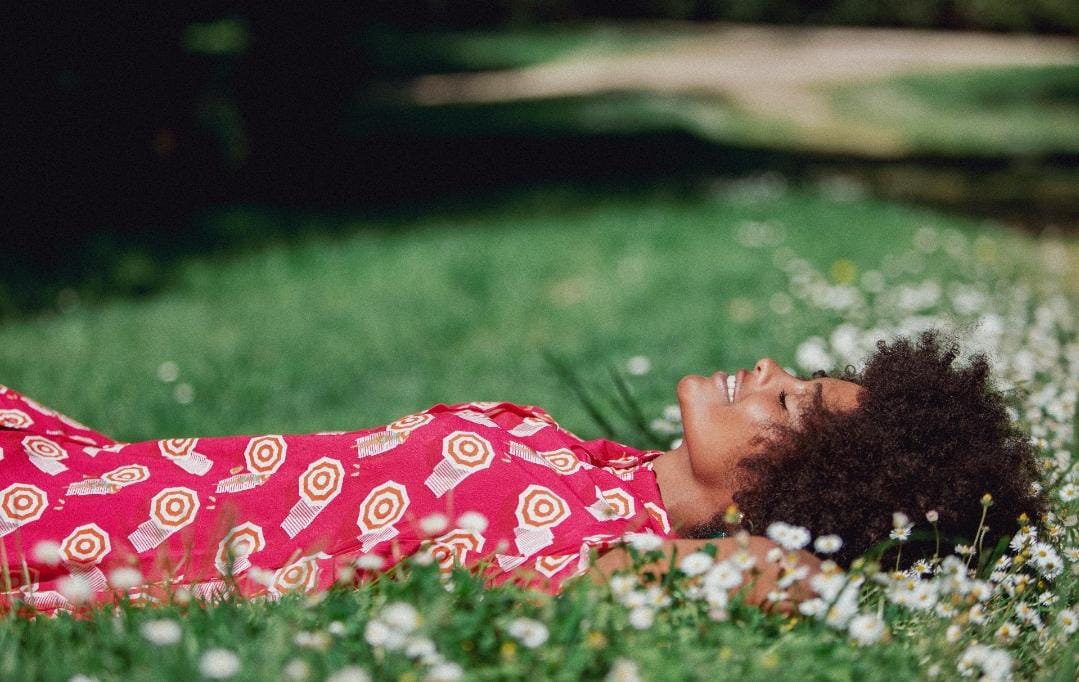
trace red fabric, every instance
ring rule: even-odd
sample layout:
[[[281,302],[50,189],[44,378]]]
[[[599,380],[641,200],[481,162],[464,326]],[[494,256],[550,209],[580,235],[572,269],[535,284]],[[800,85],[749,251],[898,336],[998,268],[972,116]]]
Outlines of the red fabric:
[[[660,452],[636,450],[607,440],[584,441],[559,427],[543,409],[506,403],[438,405],[385,426],[357,431],[294,435],[238,436],[118,443],[9,389],[0,387],[0,534],[11,591],[0,580],[0,605],[15,595],[45,611],[73,607],[63,580],[74,574],[93,587],[97,601],[114,596],[106,581],[115,567],[130,566],[139,569],[145,582],[128,594],[152,600],[183,584],[205,597],[224,588],[229,574],[244,594],[276,596],[290,590],[319,590],[348,577],[357,557],[372,553],[385,557],[385,568],[427,546],[445,571],[457,561],[471,567],[483,561],[485,574],[495,583],[511,579],[556,593],[566,579],[586,571],[589,548],[603,549],[629,531],[672,536],[651,463]],[[444,513],[449,525],[442,531],[424,533],[422,518]],[[459,523],[464,512],[478,512],[489,522],[481,533],[476,525]],[[60,544],[59,561],[44,549],[43,540]]]

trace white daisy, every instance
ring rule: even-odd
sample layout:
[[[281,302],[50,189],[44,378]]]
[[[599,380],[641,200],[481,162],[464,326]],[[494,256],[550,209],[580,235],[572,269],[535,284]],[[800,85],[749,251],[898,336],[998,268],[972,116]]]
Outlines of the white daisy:
[[[640,533],[632,532],[622,536],[623,540],[628,543],[639,552],[649,552],[661,549],[663,545],[663,538],[653,533],[644,532]]]
[[[47,541],[41,541],[35,544],[32,551],[32,556],[34,560],[45,565],[54,566],[58,565],[61,561],[60,546],[58,542],[45,540]]]
[[[1079,616],[1073,608],[1067,608],[1058,612],[1056,619],[1058,624],[1066,634],[1074,634],[1079,628]]]
[[[626,371],[633,376],[642,376],[648,374],[651,369],[651,362],[649,358],[645,356],[633,356],[626,363]]]
[[[326,678],[326,682],[370,682],[370,674],[364,669],[357,666],[346,666],[332,673]]]
[[[633,592],[637,586],[637,579],[635,575],[631,574],[620,574],[611,577],[608,583],[612,593],[616,599],[623,599]]]
[[[1006,621],[994,632],[994,636],[1001,642],[1006,644],[1009,643],[1015,639],[1019,632],[1019,627],[1014,622]]]
[[[729,557],[727,561],[736,568],[742,571],[747,571],[753,568],[756,563],[756,558],[750,551],[743,549],[736,551]]]
[[[804,616],[816,618],[824,614],[827,607],[827,602],[819,598],[815,598],[801,601],[798,605],[799,612]]]
[[[364,554],[355,559],[354,564],[358,569],[376,571],[382,569],[385,564],[385,560],[382,556],[375,554]]]
[[[386,605],[381,612],[380,617],[387,625],[403,633],[408,634],[412,632],[420,626],[420,615],[413,606],[405,602],[395,602]]]
[[[75,604],[81,604],[87,601],[93,596],[94,592],[93,588],[87,580],[79,576],[68,575],[61,578],[57,584],[57,589],[66,599]]]
[[[644,630],[650,628],[654,621],[654,610],[646,606],[639,606],[630,610],[628,618],[631,626],[639,630]]]
[[[852,618],[848,626],[848,631],[850,635],[859,646],[866,646],[875,643],[881,639],[885,632],[886,628],[884,621],[874,614],[861,614]]]
[[[904,542],[909,539],[913,525],[906,525],[904,526],[898,526],[893,528],[889,533],[889,537],[900,542]]]
[[[956,643],[962,636],[962,628],[957,624],[952,624],[947,629],[945,633],[945,640],[949,643]]]
[[[442,658],[438,652],[436,646],[432,640],[426,637],[410,637],[407,642],[404,649],[405,655],[411,659],[417,660],[427,665],[432,665],[442,662]]]
[[[714,562],[713,558],[708,554],[704,552],[694,552],[683,557],[679,563],[679,569],[685,574],[690,577],[694,577],[703,574],[711,568]]]
[[[424,678],[426,682],[457,682],[464,677],[464,671],[459,664],[447,661],[431,667]]]
[[[795,526],[781,522],[774,522],[767,527],[766,532],[767,537],[790,552],[804,548],[811,541],[811,534],[807,529],[799,526]]]
[[[1058,492],[1058,495],[1063,502],[1067,503],[1079,499],[1079,485],[1069,482],[1062,486]]]
[[[460,528],[478,533],[482,533],[488,528],[488,520],[486,516],[479,512],[475,511],[467,511],[458,516],[457,524]]]
[[[109,584],[114,588],[120,590],[125,590],[130,589],[142,584],[143,578],[142,573],[137,569],[133,567],[118,567],[109,572]]]
[[[420,528],[424,535],[429,536],[437,535],[445,531],[449,523],[448,517],[444,514],[437,512],[427,515],[420,519],[419,524]]]
[[[178,643],[182,637],[182,629],[177,621],[169,619],[154,619],[143,622],[139,628],[140,633],[145,639],[153,644],[160,646],[165,646]]]
[[[833,534],[818,536],[814,542],[814,547],[815,551],[821,554],[833,554],[841,549],[843,542],[840,536]]]
[[[203,676],[212,679],[226,679],[234,676],[240,671],[241,665],[239,657],[232,651],[221,648],[213,648],[204,652],[200,658],[199,669]]]
[[[605,682],[641,682],[641,678],[637,664],[632,660],[624,658],[617,658],[613,663],[610,670],[605,678]]]
[[[309,678],[311,671],[308,663],[302,659],[298,658],[294,658],[287,662],[282,669],[283,676],[287,679],[301,681]]]
[[[702,583],[706,590],[727,590],[735,588],[742,584],[743,580],[743,576],[742,572],[728,561],[721,561],[710,568],[704,577]]]
[[[546,626],[541,622],[533,619],[520,617],[514,620],[508,625],[507,632],[524,646],[531,649],[537,648],[546,642],[549,636],[549,632]]]
[[[388,625],[381,619],[376,618],[371,620],[365,625],[364,638],[367,643],[374,647],[381,647],[391,651],[398,650],[404,647],[406,643],[406,635]]]
[[[987,623],[988,617],[982,604],[979,603],[972,605],[968,612],[968,618],[972,623],[981,625]]]

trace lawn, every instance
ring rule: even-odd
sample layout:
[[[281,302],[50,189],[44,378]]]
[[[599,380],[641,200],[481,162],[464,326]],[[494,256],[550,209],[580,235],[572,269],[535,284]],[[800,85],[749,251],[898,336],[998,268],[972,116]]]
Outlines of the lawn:
[[[979,156],[988,155],[1030,155],[1078,152],[1079,148],[1079,66],[972,70],[945,75],[906,76],[879,83],[839,88],[834,95],[835,108],[843,119],[867,125],[900,131],[913,152]]]
[[[809,129],[787,120],[754,114],[721,93],[704,91],[669,94],[635,91],[598,92],[588,95],[484,104],[459,104],[414,108],[373,100],[355,119],[354,130],[361,134],[391,130],[439,131],[456,135],[491,133],[571,134],[590,133],[625,134],[681,130],[717,144],[810,151],[836,151],[873,156],[879,153],[870,140],[887,140],[887,156],[1000,157],[1074,154],[1079,148],[1079,67],[1073,66],[970,70],[943,74],[919,74],[873,82],[817,88],[830,115]],[[867,140],[862,149],[830,146],[854,129]]]
[[[85,619],[4,620],[0,625],[0,678],[68,680],[79,674],[108,680],[236,676],[240,679],[492,679],[519,678],[698,679],[955,679],[967,672],[1074,680],[1077,581],[1074,418],[1079,375],[1075,311],[1079,296],[1079,245],[1072,239],[1034,238],[965,219],[863,197],[849,182],[800,187],[770,175],[717,182],[694,191],[644,190],[629,195],[550,187],[376,218],[340,213],[321,215],[236,206],[205,217],[209,222],[276,236],[293,224],[302,237],[270,238],[246,252],[191,258],[176,265],[170,287],[152,296],[80,302],[78,291],[64,293],[55,310],[0,327],[1,381],[118,438],[350,429],[379,423],[440,401],[499,399],[540,404],[581,436],[599,432],[544,358],[548,352],[568,362],[597,397],[613,394],[608,365],[624,373],[647,416],[659,419],[681,374],[746,366],[765,353],[799,370],[857,361],[877,337],[934,325],[955,327],[973,347],[990,351],[1019,418],[1038,437],[1057,514],[1042,531],[1064,568],[1054,573],[1024,545],[1027,566],[984,566],[978,575],[991,589],[975,618],[969,578],[933,577],[933,609],[904,608],[901,585],[866,584],[835,598],[854,602],[863,620],[767,616],[736,603],[718,613],[694,595],[685,576],[658,590],[608,590],[578,581],[558,600],[505,588],[484,592],[464,573],[445,586],[432,566],[407,566],[360,590],[206,607],[183,603],[157,610],[126,606]],[[673,439],[679,426],[669,418],[652,426]],[[874,575],[870,564],[850,573]]]
[[[976,226],[919,209],[869,200],[847,201],[811,191],[788,190],[779,176],[765,176],[681,196],[643,189],[639,196],[607,196],[572,190],[542,190],[397,218],[355,219],[235,207],[206,218],[220,225],[248,222],[253,230],[280,235],[285,224],[304,229],[305,240],[276,240],[246,254],[192,259],[178,266],[172,287],[151,298],[113,300],[7,325],[0,330],[0,371],[5,383],[120,439],[136,439],[196,433],[305,432],[385,423],[395,416],[441,401],[500,399],[545,405],[573,430],[591,427],[544,361],[544,352],[556,353],[596,379],[606,376],[604,367],[641,354],[652,359],[652,373],[637,389],[653,411],[672,401],[674,384],[684,373],[748,366],[764,354],[791,364],[795,345],[809,332],[826,332],[829,322],[776,313],[769,305],[770,296],[787,288],[784,272],[775,266],[775,247],[788,249],[827,272],[839,260],[860,271],[879,267],[883,256],[904,251],[919,225],[973,237]],[[156,379],[161,363],[173,362],[195,395],[187,405],[175,402],[175,385]],[[765,231],[768,243],[751,247],[742,232]],[[1014,242],[1006,232],[986,232]]]
[[[737,97],[702,80],[700,85],[671,94],[632,88],[601,89],[587,94],[485,103],[414,107],[392,87],[415,75],[516,69],[561,60],[578,60],[581,69],[607,69],[601,58],[643,52],[676,52],[703,33],[688,24],[579,24],[542,25],[497,31],[400,32],[377,27],[355,38],[368,63],[384,75],[387,87],[365,93],[352,129],[361,135],[382,130],[434,130],[442,134],[521,133],[628,133],[682,130],[717,144],[875,156],[1021,157],[1076,153],[1079,136],[1079,65],[1030,66],[971,68],[939,73],[921,73],[915,66],[909,74],[877,79],[860,77],[847,84],[822,77],[819,83],[791,81],[790,88],[806,87],[820,110],[812,123],[774,111],[768,116],[738,103]],[[684,69],[695,69],[694,52],[688,53]],[[956,56],[944,51],[939,57],[942,63]]]

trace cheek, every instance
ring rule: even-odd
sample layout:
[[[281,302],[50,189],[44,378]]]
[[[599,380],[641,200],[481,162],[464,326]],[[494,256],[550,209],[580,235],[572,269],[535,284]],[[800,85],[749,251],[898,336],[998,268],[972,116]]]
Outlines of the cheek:
[[[687,403],[683,407],[684,436],[689,452],[691,468],[696,479],[703,483],[713,485],[729,480],[739,460],[754,453],[754,438],[762,435],[775,417],[766,406],[747,401],[734,407],[717,407],[702,400],[695,403]]]
[[[685,443],[689,451],[690,465],[695,478],[701,483],[712,483],[722,480],[729,471],[731,455],[738,444],[738,409],[727,406],[710,384],[710,379],[688,378],[679,383],[678,397],[682,411]]]

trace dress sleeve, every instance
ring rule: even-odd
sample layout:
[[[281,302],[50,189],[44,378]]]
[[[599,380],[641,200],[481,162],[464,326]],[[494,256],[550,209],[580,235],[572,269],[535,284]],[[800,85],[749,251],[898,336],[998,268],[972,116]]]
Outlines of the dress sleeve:
[[[662,452],[655,450],[642,451],[607,439],[597,439],[583,442],[581,446],[591,455],[594,465],[602,467],[609,467],[615,469],[627,469],[639,466],[658,457]]]
[[[440,404],[434,406],[427,411],[435,414],[449,412],[468,417],[480,417],[487,419],[516,436],[526,436],[531,435],[548,426],[561,429],[550,414],[541,408],[529,405],[520,405],[508,402],[497,402],[475,401],[475,402],[451,404]]]
[[[104,447],[114,444],[114,440],[53,409],[39,403],[6,386],[0,386],[0,428],[26,432],[30,434],[53,437],[62,437],[85,446]]]

